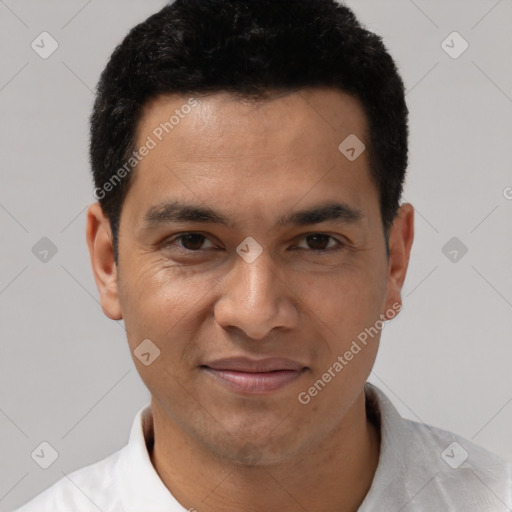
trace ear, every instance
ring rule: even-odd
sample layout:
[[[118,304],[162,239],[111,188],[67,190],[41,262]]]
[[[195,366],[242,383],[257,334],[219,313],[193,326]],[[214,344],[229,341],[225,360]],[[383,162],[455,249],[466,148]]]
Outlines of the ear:
[[[396,310],[396,304],[402,305],[401,290],[405,279],[409,261],[410,253],[414,237],[414,209],[412,205],[408,203],[404,203],[400,208],[396,217],[390,229],[389,238],[389,247],[390,253],[388,263],[387,294],[386,295],[386,310]]]
[[[104,314],[108,317],[114,320],[118,320],[122,319],[122,313],[119,298],[117,282],[117,267],[114,259],[114,255],[111,229],[109,220],[105,215],[99,203],[94,203],[88,208],[87,215],[86,236],[90,257],[91,264],[95,280],[100,296],[100,301]]]

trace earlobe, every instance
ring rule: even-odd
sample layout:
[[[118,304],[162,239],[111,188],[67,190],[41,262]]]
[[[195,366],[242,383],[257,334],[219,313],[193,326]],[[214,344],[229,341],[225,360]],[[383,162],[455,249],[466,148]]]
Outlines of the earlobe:
[[[88,208],[87,215],[86,237],[89,251],[91,265],[95,280],[100,296],[100,302],[105,315],[114,320],[119,320],[123,318],[119,299],[117,280],[117,266],[115,262],[110,223],[108,219],[105,215],[99,203],[94,203]]]
[[[393,224],[390,229],[389,240],[389,244],[390,254],[388,264],[388,274],[386,304],[386,311],[398,304],[402,305],[401,292],[405,279],[409,261],[411,249],[414,237],[414,209],[412,205],[408,203],[404,203],[400,208]]]

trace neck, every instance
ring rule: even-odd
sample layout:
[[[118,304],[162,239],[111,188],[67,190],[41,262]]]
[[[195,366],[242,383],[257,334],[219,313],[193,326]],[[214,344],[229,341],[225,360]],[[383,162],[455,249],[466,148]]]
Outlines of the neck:
[[[152,401],[155,443],[151,455],[152,463],[163,482],[177,500],[185,507],[200,512],[227,512],[235,509],[241,512],[277,511],[301,512],[305,510],[351,512],[357,511],[371,485],[378,463],[380,442],[378,430],[366,416],[364,391],[354,402],[338,426],[317,445],[282,463],[270,465],[244,465],[225,460],[213,454],[169,418],[156,401]]]

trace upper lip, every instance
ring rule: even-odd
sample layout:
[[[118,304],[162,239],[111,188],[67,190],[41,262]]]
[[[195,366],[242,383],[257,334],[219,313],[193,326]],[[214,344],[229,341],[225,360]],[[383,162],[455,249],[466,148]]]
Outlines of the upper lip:
[[[235,358],[226,358],[213,361],[207,364],[203,365],[212,369],[255,373],[260,372],[267,372],[283,370],[298,371],[305,369],[306,367],[300,363],[286,358],[270,358],[255,360],[243,357],[239,357]]]

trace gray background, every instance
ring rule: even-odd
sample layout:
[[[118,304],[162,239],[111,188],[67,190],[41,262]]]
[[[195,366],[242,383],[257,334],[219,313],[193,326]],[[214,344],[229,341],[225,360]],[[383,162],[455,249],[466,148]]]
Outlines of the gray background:
[[[165,1],[89,0],[72,1],[0,0],[0,107],[1,111],[0,264],[0,455],[0,509],[17,506],[73,470],[103,458],[126,443],[134,415],[149,399],[130,358],[122,325],[107,319],[100,310],[85,241],[85,209],[93,199],[87,158],[88,122],[95,84],[112,50],[130,28],[164,5]],[[371,380],[385,391],[404,416],[454,431],[512,462],[512,270],[512,199],[512,66],[511,1],[355,0],[348,2],[368,28],[381,35],[396,60],[406,84],[411,128],[409,173],[404,197],[416,207],[416,236],[404,292],[404,310],[386,329]],[[60,453],[56,463],[43,471],[29,455],[44,440]],[[60,46],[48,59],[42,59],[30,46],[42,31],[48,31]],[[469,43],[469,48],[455,60],[444,51],[440,43],[455,30]],[[48,237],[57,248],[57,254],[42,263],[31,250],[42,237]],[[454,263],[443,252],[443,247],[455,235],[469,250]]]

